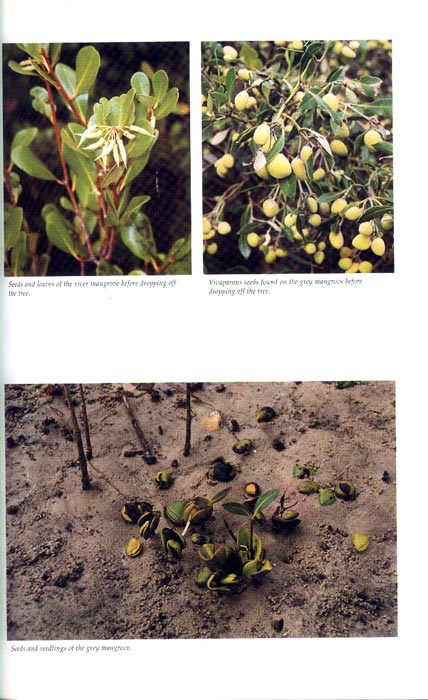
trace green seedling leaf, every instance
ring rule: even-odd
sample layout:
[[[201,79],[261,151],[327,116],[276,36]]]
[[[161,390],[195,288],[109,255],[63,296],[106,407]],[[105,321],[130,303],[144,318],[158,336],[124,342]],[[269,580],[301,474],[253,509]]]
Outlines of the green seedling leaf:
[[[30,128],[22,129],[15,134],[13,138],[11,147],[11,151],[20,146],[29,146],[38,134],[38,130],[35,126]]]
[[[160,102],[159,106],[155,110],[155,115],[158,120],[164,118],[174,111],[178,101],[179,97],[179,92],[177,87],[172,87],[168,92],[164,99]]]
[[[15,246],[19,240],[23,218],[23,209],[20,207],[14,207],[6,218],[4,232],[4,250],[6,252]]]
[[[236,502],[228,502],[223,504],[223,508],[228,512],[233,513],[231,514],[241,515],[246,517],[250,517],[251,515],[249,511],[244,504]]]
[[[51,207],[45,215],[46,233],[51,243],[64,252],[79,260],[81,256],[79,254],[77,247],[77,243],[74,239],[69,225],[56,208]]]
[[[280,491],[277,489],[273,489],[263,494],[257,499],[253,513],[253,518],[260,512],[266,508],[271,502],[276,499]]]
[[[49,169],[27,146],[22,145],[13,149],[11,153],[11,158],[16,165],[27,174],[33,177],[44,180],[54,181],[58,181],[54,174]]]
[[[143,205],[150,200],[150,196],[146,195],[140,195],[132,198],[120,218],[120,224],[128,224],[135,214],[138,213]]]
[[[163,70],[158,70],[153,76],[152,81],[154,94],[157,100],[158,105],[162,101],[166,94],[168,90],[169,79],[167,73]]]
[[[92,46],[84,46],[78,53],[76,59],[76,83],[74,97],[80,94],[88,93],[88,92],[95,82],[100,66],[100,56],[97,50]]]
[[[213,504],[221,500],[228,494],[231,489],[231,487],[227,487],[229,488],[224,489],[216,494],[211,498],[211,503]]]
[[[136,99],[139,100],[141,96],[150,96],[150,81],[147,75],[143,72],[138,72],[132,75],[130,83],[133,89],[134,88],[136,95]]]

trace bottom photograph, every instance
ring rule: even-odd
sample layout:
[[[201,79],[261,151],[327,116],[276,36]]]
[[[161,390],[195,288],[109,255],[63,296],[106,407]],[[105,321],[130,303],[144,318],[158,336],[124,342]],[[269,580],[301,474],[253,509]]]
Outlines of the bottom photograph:
[[[10,384],[5,386],[7,628],[8,640],[179,639],[349,637],[391,637],[397,635],[396,476],[396,418],[395,383],[387,381],[301,381],[285,382],[78,384]]]

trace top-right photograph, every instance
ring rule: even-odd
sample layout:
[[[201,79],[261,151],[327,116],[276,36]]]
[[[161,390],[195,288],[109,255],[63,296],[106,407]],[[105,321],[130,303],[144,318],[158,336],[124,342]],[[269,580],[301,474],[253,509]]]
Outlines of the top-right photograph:
[[[319,274],[394,273],[393,174],[392,43],[388,40],[338,40],[323,40],[202,42],[202,79],[203,254],[205,274]]]

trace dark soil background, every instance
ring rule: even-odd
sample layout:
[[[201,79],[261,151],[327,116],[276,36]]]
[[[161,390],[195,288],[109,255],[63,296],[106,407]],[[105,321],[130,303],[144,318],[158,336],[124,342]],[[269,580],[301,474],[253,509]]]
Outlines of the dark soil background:
[[[45,385],[10,385],[6,387],[7,594],[8,640],[45,639],[127,639],[317,637],[389,637],[397,635],[396,566],[395,383],[370,381],[343,388],[336,382],[195,384],[193,388],[192,448],[189,457],[183,457],[186,417],[184,384],[127,385],[101,384],[84,386],[94,454],[89,466],[92,490],[82,491],[76,447],[67,428],[71,419],[60,387],[51,392]],[[162,550],[159,532],[168,523],[163,515],[155,537],[144,542],[142,555],[132,559],[125,554],[125,545],[132,534],[138,536],[138,526],[126,523],[121,516],[124,497],[145,499],[161,510],[169,501],[198,495],[211,496],[227,486],[232,486],[226,500],[244,500],[243,488],[248,481],[256,481],[264,491],[278,487],[298,512],[302,522],[290,534],[275,533],[268,524],[277,501],[266,508],[266,525],[257,529],[273,569],[257,586],[250,581],[238,592],[215,593],[197,587],[194,578],[203,565],[189,536],[181,562],[171,561]],[[354,501],[321,506],[316,495],[301,495],[297,490],[299,480],[291,473],[296,464],[310,468],[321,486],[333,486],[340,478],[354,481],[358,495]],[[230,542],[224,523],[225,516],[234,532],[246,524],[242,518],[227,513],[218,502],[205,531],[216,542]],[[123,400],[124,391],[158,462],[148,467]],[[211,463],[220,456],[234,465],[238,473],[229,484],[212,482]],[[214,409],[221,412],[224,425],[216,432],[207,431],[200,419]],[[168,490],[158,490],[152,475],[164,469],[174,474],[174,485]],[[371,546],[364,552],[357,552],[350,539],[355,531],[369,534]],[[254,439],[254,450],[248,456],[238,456],[231,448],[241,438]],[[261,425],[255,419],[256,409],[268,405],[275,409],[276,419]],[[77,401],[79,394],[76,385],[71,388]]]

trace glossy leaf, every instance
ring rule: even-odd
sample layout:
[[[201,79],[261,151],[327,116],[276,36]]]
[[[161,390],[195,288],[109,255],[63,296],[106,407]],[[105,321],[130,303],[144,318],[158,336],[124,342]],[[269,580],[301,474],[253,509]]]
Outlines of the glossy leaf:
[[[52,207],[45,216],[46,232],[51,243],[64,252],[69,254],[76,259],[80,257],[77,249],[77,245],[72,234],[69,225],[56,208]]]
[[[96,79],[100,66],[100,56],[97,50],[92,46],[84,46],[78,53],[76,59],[76,78],[75,95],[87,93],[93,85]]]
[[[14,247],[18,242],[21,230],[23,218],[23,209],[19,207],[12,208],[8,216],[7,217],[5,212],[4,242],[4,248],[5,252]]]
[[[73,97],[76,89],[76,73],[72,68],[67,65],[62,63],[58,63],[55,69],[55,73],[66,93],[69,97]]]
[[[27,174],[33,177],[44,180],[54,181],[58,180],[55,176],[43,162],[32,152],[28,146],[22,145],[13,149],[11,155],[13,162],[22,170]]]
[[[146,74],[140,71],[136,73],[132,76],[130,81],[131,85],[134,89],[136,94],[136,98],[139,99],[142,95],[146,96],[150,95],[150,81]]]
[[[144,204],[150,200],[150,196],[146,195],[142,195],[140,196],[136,196],[131,199],[122,215],[121,213],[120,220],[122,224],[127,224],[134,215],[139,212],[141,208]]]
[[[158,70],[153,76],[152,81],[154,94],[157,100],[158,104],[162,101],[166,94],[168,90],[169,79],[167,73],[163,70]]]
[[[271,502],[277,498],[279,491],[278,489],[273,489],[263,494],[258,498],[253,512],[253,516],[265,509]]]
[[[29,146],[38,134],[38,130],[35,126],[30,128],[22,129],[15,134],[13,138],[11,147],[11,151],[20,146]]]
[[[145,261],[149,261],[156,256],[156,248],[150,223],[146,216],[137,228],[136,224],[125,226],[120,226],[119,228],[122,241],[127,248],[137,257]]]
[[[223,504],[223,508],[228,512],[233,513],[231,514],[241,515],[249,518],[251,514],[244,504],[236,502],[228,502]]]
[[[169,90],[167,94],[160,104],[155,110],[155,115],[158,120],[164,118],[174,111],[178,101],[179,97],[179,93],[178,88],[174,87]]]
[[[123,127],[133,123],[135,116],[135,111],[133,102],[135,95],[135,91],[132,87],[128,92],[117,97],[115,97],[110,100],[111,110],[109,117],[109,123],[113,126],[118,126]]]

